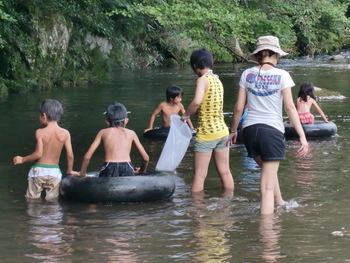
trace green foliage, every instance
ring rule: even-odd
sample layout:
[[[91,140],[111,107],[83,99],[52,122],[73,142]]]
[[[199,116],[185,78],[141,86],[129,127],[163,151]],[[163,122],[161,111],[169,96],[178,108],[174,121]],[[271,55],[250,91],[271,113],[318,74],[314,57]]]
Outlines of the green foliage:
[[[257,37],[264,35],[274,35],[280,38],[282,47],[294,56],[305,55],[311,56],[325,52],[333,52],[344,47],[350,46],[349,31],[350,0],[316,0],[312,1],[298,0],[227,0],[219,1],[209,0],[203,1],[193,0],[41,0],[0,0],[0,60],[2,64],[0,68],[0,96],[8,92],[24,92],[29,90],[47,88],[73,83],[100,82],[108,80],[110,70],[119,67],[137,67],[160,66],[171,60],[180,64],[187,63],[191,52],[197,47],[205,47],[212,51],[217,62],[241,61],[249,58],[248,54],[253,50]]]
[[[36,89],[49,88],[59,85],[106,81],[109,75],[109,70],[113,60],[106,55],[101,53],[98,46],[92,49],[86,43],[87,34],[109,38],[112,43],[116,24],[104,13],[116,7],[115,1],[92,1],[86,0],[82,1],[64,0],[53,1],[37,0],[18,1],[8,0],[1,11],[8,14],[12,18],[3,22],[4,26],[0,30],[2,49],[0,49],[0,56],[3,66],[0,70],[0,76],[4,77],[4,82],[9,92],[23,92]]]
[[[264,0],[258,1],[250,0],[246,0],[249,7],[255,10],[266,14],[268,19],[273,22],[275,29],[275,35],[279,36],[282,43],[287,43],[295,50],[295,54],[314,56],[316,54],[334,51],[349,43],[349,21],[346,15],[347,10],[349,6],[349,1],[321,0],[308,1],[298,0],[287,0],[283,1],[277,0]]]
[[[0,1],[0,20],[14,22],[16,22],[16,19],[15,19],[10,15],[3,10],[3,3],[4,2]]]
[[[232,56],[228,53],[226,46],[232,45],[231,38],[238,38],[244,42],[253,40],[254,36],[252,29],[247,31],[251,14],[239,6],[238,1],[220,1],[208,0],[204,2],[200,1],[188,1],[178,0],[168,1],[144,0],[130,6],[123,10],[114,10],[112,14],[120,15],[132,19],[138,19],[143,16],[148,26],[149,35],[161,39],[157,41],[163,49],[170,51],[173,54],[177,54],[176,58],[181,62],[188,59],[190,50],[196,47],[205,46],[211,50],[215,55],[216,59],[220,61],[232,61]]]

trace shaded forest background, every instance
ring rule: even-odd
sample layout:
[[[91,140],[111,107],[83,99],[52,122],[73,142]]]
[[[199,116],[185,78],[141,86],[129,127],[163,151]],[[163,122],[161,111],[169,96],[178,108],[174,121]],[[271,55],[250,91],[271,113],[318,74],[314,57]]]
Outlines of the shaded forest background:
[[[0,96],[33,90],[46,89],[58,86],[105,82],[109,79],[111,70],[118,68],[128,68],[173,65],[188,63],[190,53],[196,48],[205,47],[212,51],[216,62],[239,62],[249,60],[249,53],[254,47],[256,38],[262,35],[274,35],[280,38],[283,49],[287,50],[293,57],[335,53],[350,47],[350,20],[350,0],[226,0],[220,1],[208,0],[204,1],[192,0],[45,0],[0,0]]]

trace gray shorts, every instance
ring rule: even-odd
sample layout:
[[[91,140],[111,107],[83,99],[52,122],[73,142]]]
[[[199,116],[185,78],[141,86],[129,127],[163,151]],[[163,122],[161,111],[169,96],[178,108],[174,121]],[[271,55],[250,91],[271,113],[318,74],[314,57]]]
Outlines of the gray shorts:
[[[196,140],[194,144],[194,150],[195,152],[210,153],[214,150],[225,150],[229,148],[230,147],[226,146],[226,142],[228,138],[228,135],[219,139],[211,141],[198,141]]]

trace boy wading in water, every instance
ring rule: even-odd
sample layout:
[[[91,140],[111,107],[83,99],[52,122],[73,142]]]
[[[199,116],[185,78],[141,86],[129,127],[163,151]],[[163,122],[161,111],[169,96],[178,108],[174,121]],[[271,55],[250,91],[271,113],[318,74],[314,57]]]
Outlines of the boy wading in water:
[[[62,174],[58,164],[63,147],[65,147],[67,156],[67,174],[79,175],[79,173],[72,170],[74,158],[71,142],[71,137],[69,131],[62,128],[57,124],[63,113],[63,109],[61,105],[57,100],[49,99],[44,99],[39,110],[40,114],[40,121],[44,128],[36,130],[36,150],[31,154],[24,157],[20,156],[16,156],[12,159],[15,165],[29,162],[36,161],[35,165],[30,170],[28,176],[28,186],[25,198],[32,199],[40,198],[43,190],[45,189],[46,193],[46,200],[57,198],[59,194],[59,185],[62,178]]]
[[[105,122],[110,127],[99,131],[90,147],[84,156],[80,172],[80,176],[86,176],[87,167],[93,154],[102,141],[104,145],[105,155],[105,162],[100,170],[99,177],[106,177],[129,176],[145,173],[149,161],[149,157],[139,140],[135,132],[129,129],[125,128],[125,126],[128,122],[127,111],[124,105],[119,103],[116,103],[108,106],[106,113],[105,112],[106,118]],[[134,143],[142,158],[142,163],[140,168],[134,168],[131,162],[130,154],[131,148],[133,143]]]

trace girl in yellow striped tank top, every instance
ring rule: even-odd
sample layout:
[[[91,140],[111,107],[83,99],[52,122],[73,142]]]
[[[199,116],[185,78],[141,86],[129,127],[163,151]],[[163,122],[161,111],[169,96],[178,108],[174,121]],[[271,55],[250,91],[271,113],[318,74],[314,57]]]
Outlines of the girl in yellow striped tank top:
[[[209,165],[212,155],[221,180],[223,188],[227,192],[233,193],[234,183],[232,175],[230,171],[229,162],[229,149],[225,143],[228,137],[229,131],[224,121],[223,110],[223,86],[219,78],[212,72],[213,60],[211,53],[204,48],[195,50],[192,54],[190,60],[191,66],[194,71],[199,77],[197,81],[195,96],[186,111],[181,120],[185,120],[195,113],[198,113],[197,133],[194,148],[194,177],[191,189],[192,193],[201,192],[204,188],[204,182],[207,176]]]

